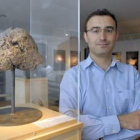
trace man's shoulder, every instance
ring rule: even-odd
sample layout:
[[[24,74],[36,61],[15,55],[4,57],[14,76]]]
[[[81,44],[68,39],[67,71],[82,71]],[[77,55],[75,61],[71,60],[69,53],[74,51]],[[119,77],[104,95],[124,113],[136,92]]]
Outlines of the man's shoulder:
[[[78,72],[78,65],[77,65],[75,66],[74,66],[69,69],[65,71],[65,74],[69,74],[74,75]]]
[[[85,60],[82,61],[78,64],[77,65],[70,68],[71,69],[66,70],[66,73],[77,73],[79,71],[83,70],[85,64]]]
[[[133,67],[135,66],[132,66],[132,65],[121,62],[117,62],[117,67],[121,70],[125,72],[127,71],[125,70],[129,71],[132,70],[130,71],[134,70],[133,71],[137,70]]]
[[[121,62],[117,62],[117,64],[123,67],[134,67],[132,65],[125,63]]]

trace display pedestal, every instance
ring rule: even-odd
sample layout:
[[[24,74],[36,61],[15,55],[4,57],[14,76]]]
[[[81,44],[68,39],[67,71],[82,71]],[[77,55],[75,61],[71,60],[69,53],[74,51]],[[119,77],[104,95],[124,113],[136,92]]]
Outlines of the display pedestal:
[[[0,126],[0,139],[5,140],[81,140],[81,129],[83,125],[82,123],[78,123],[75,118],[74,120],[67,121],[62,123],[56,124],[53,126],[42,128],[38,126],[33,123],[17,126],[9,126],[11,127],[5,126]],[[54,117],[61,116],[62,114],[51,110],[43,107],[32,104],[25,104],[17,107],[30,107],[35,108],[41,111],[42,112],[42,116],[40,120],[39,120],[36,122],[43,120],[49,119]]]
[[[34,78],[30,79],[20,78],[15,78],[15,103],[16,105],[25,103],[29,103],[29,102],[33,103],[46,107],[48,107],[48,83],[47,78]]]

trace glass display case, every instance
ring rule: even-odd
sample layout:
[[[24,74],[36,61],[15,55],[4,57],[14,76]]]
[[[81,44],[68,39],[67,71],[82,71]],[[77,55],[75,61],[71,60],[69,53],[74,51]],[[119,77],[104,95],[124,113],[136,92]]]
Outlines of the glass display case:
[[[39,52],[43,55],[44,62],[40,65],[34,70],[30,72],[30,81],[31,79],[30,85],[31,89],[30,90],[30,98],[31,102],[37,102],[43,106],[47,107],[54,110],[58,111],[59,105],[60,83],[64,73],[66,70],[75,65],[77,65],[78,59],[78,41],[77,37],[78,33],[78,21],[77,23],[78,17],[78,1],[73,1],[75,0],[70,1],[58,0],[40,0],[42,1],[35,0],[31,0],[30,7],[31,5],[30,12],[30,32],[34,39],[38,47]]]
[[[0,93],[0,129],[3,133],[0,134],[0,138],[7,139],[32,139],[30,138],[39,139],[53,139],[61,140],[66,138],[69,140],[74,139],[81,140],[81,132],[82,124],[77,120],[78,116],[74,118],[59,113],[60,84],[65,71],[74,66],[78,64],[79,58],[83,58],[84,54],[78,50],[78,12],[79,0],[32,0],[18,1],[14,0],[8,4],[9,3],[3,2],[3,7],[7,8],[7,4],[10,5],[13,13],[13,15],[7,12],[6,18],[0,24],[2,24],[0,31],[4,32],[9,26],[13,28],[23,28],[31,35],[37,46],[38,52],[43,56],[43,62],[36,67],[35,69],[31,70],[21,70],[17,65],[13,76],[13,68],[0,73],[0,84],[1,88]],[[30,108],[34,108],[42,112],[41,117],[37,120],[27,124],[23,125],[17,125],[8,126],[1,123],[2,109],[4,109],[12,106],[13,95],[14,93],[15,104],[14,108],[21,107]],[[14,113],[11,111],[10,115],[14,116],[17,112],[16,108]],[[26,115],[27,118],[31,118],[30,114]],[[78,106],[77,109],[77,114],[79,114],[78,110]],[[77,99],[77,107],[79,104]],[[10,18],[7,16],[11,16]],[[9,134],[7,135],[7,131]],[[29,62],[30,60],[26,61]],[[20,131],[19,133],[18,128]]]

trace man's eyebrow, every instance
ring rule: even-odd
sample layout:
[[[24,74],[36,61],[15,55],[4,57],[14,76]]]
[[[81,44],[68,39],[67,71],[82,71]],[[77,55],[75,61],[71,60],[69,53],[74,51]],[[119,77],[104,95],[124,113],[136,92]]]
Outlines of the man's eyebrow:
[[[96,26],[94,26],[89,29],[87,31],[95,29],[100,29],[100,27]]]
[[[97,29],[101,27],[98,26],[93,26],[91,29],[91,30],[95,28],[96,29],[97,27]]]
[[[109,28],[114,29],[114,27],[112,26],[107,26],[104,28]]]
[[[92,26],[90,30],[96,29],[100,29],[102,27],[97,26],[93,26],[93,28]],[[114,27],[112,26],[107,26],[103,29],[108,28],[114,29]]]

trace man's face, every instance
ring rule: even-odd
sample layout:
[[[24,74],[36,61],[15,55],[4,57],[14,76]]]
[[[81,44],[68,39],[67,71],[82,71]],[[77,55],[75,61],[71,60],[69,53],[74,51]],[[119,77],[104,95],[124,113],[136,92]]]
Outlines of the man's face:
[[[91,57],[98,56],[108,56],[112,55],[113,47],[114,49],[115,41],[117,40],[118,36],[118,32],[116,30],[115,21],[109,16],[94,16],[88,21],[87,26],[87,32],[84,33],[84,37],[86,42],[87,42],[89,46],[90,52]]]

